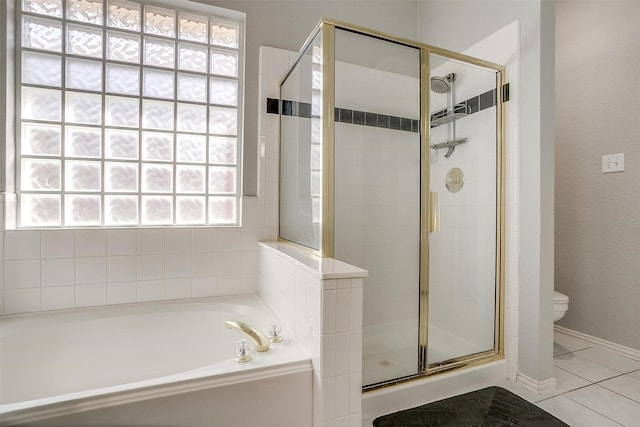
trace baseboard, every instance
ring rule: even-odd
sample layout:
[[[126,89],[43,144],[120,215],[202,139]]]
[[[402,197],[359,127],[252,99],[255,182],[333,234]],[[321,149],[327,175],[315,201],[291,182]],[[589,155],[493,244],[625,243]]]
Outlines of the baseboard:
[[[516,382],[537,393],[538,394],[547,394],[554,393],[557,389],[555,376],[542,381],[535,380],[519,372],[516,377]]]
[[[597,346],[611,350],[621,355],[640,361],[640,350],[631,348],[599,338],[580,332],[560,326],[554,325],[554,331],[592,343]]]

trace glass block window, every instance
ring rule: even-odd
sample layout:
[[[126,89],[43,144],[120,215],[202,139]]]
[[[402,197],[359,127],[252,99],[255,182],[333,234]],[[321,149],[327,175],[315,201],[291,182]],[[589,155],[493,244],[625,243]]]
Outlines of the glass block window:
[[[125,0],[21,0],[19,19],[20,47],[17,51],[19,67],[18,112],[18,148],[19,218],[21,227],[134,226],[154,225],[235,225],[239,223],[243,44],[243,21],[227,16],[217,16],[174,7],[188,2],[149,3]]]

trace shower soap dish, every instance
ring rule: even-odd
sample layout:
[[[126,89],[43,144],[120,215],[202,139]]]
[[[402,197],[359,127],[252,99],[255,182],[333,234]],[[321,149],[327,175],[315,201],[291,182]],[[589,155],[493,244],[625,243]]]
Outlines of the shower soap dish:
[[[431,147],[433,149],[448,148],[448,150],[446,154],[445,153],[445,158],[449,158],[455,149],[455,146],[464,143],[468,141],[468,138],[456,138],[458,139],[453,139],[443,142],[435,144],[432,144]]]

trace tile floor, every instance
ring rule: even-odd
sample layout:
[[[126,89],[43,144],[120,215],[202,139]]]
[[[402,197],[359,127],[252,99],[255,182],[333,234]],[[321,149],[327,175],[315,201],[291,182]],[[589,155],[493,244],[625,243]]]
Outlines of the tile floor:
[[[539,395],[518,384],[505,380],[496,384],[536,404],[573,427],[607,427],[611,426],[640,427],[640,361],[628,358],[585,341],[557,332],[554,339],[554,372],[557,384],[557,392],[544,395]],[[366,422],[362,425],[371,425]]]
[[[557,393],[546,395],[537,395],[521,386],[507,381],[500,385],[530,401],[574,427],[606,427],[611,426],[640,427],[640,361],[628,358],[609,350],[598,347],[588,342],[556,332],[554,340],[554,369],[557,385]]]

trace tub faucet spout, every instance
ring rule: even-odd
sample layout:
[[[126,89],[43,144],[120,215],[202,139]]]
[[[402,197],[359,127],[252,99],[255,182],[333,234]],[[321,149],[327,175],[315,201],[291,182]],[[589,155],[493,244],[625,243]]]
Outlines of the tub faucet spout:
[[[226,328],[235,330],[241,333],[251,340],[254,344],[256,351],[260,352],[264,352],[268,351],[270,346],[270,342],[268,338],[262,333],[251,326],[241,321],[237,321],[227,320],[225,323]]]

